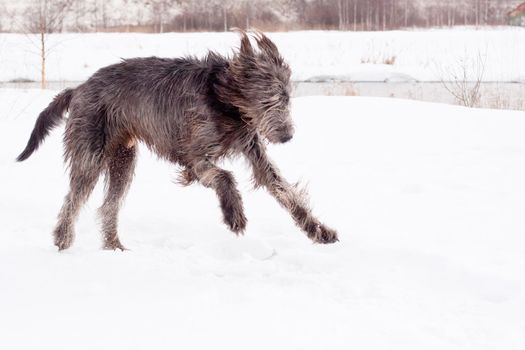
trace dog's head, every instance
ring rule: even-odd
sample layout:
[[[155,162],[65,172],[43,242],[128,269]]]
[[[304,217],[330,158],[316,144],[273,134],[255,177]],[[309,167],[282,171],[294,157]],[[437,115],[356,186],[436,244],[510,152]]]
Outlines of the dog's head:
[[[291,84],[290,79],[291,71],[280,54],[275,44],[261,32],[254,32],[253,37],[257,45],[257,49],[251,46],[249,35],[240,30],[241,42],[239,52],[232,58],[229,69],[235,90],[235,96],[234,101],[230,101],[239,108],[245,120],[263,137],[273,143],[283,143],[288,141],[293,137],[294,129],[290,113]]]

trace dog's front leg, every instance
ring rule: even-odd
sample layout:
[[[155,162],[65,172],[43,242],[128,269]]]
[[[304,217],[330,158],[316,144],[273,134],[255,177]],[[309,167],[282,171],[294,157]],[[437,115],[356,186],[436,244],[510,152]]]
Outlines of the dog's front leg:
[[[253,173],[254,181],[256,186],[264,186],[269,192],[285,209],[289,211],[297,226],[303,230],[312,241],[319,243],[332,243],[338,241],[337,232],[320,223],[318,219],[314,217],[310,210],[306,199],[307,195],[305,191],[301,191],[295,186],[291,185],[281,176],[279,171],[266,154],[264,146],[259,141],[255,141],[245,153],[253,169]]]
[[[242,199],[239,192],[236,187],[236,182],[231,172],[222,169],[216,166],[207,160],[203,160],[192,165],[191,170],[197,179],[206,187],[214,189],[219,199],[221,209],[223,213],[224,221],[233,232],[237,234],[242,233],[245,229],[247,221],[244,213]]]

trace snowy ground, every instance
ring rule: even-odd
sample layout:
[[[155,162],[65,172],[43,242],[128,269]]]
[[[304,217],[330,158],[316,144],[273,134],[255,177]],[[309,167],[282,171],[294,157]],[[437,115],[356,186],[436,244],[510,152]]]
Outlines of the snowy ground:
[[[464,66],[469,79],[477,80],[480,71],[484,71],[483,79],[487,81],[525,81],[525,30],[514,26],[479,30],[462,28],[438,30],[373,32],[346,32],[312,31],[268,34],[275,41],[292,68],[294,80],[311,80],[315,81],[331,79],[359,81],[438,81],[442,79],[453,79],[454,74],[462,76]],[[83,81],[99,68],[117,62],[122,58],[156,55],[166,57],[172,57],[190,54],[202,56],[209,48],[227,54],[238,45],[238,36],[232,33],[170,33],[164,34],[98,33],[94,34],[52,34],[48,40],[47,74],[48,80],[63,81]],[[39,40],[37,36],[17,34],[0,34],[0,81],[19,79],[40,80],[39,63]],[[393,66],[384,62],[395,59]]]
[[[129,252],[102,252],[95,210],[102,200],[99,185],[79,220],[74,248],[59,254],[53,247],[50,234],[68,182],[61,161],[60,131],[56,129],[40,150],[24,164],[13,161],[26,142],[37,114],[55,94],[33,90],[0,90],[0,349],[177,349],[523,349],[525,345],[525,123],[523,113],[479,110],[401,100],[354,97],[300,97],[292,102],[298,132],[290,144],[271,148],[271,154],[288,179],[308,182],[315,213],[340,232],[340,243],[328,246],[311,244],[267,193],[250,189],[248,172],[241,161],[224,164],[238,175],[249,221],[245,237],[235,237],[222,225],[215,193],[197,185],[185,189],[172,183],[175,169],[142,149],[136,176],[121,217],[120,235]]]

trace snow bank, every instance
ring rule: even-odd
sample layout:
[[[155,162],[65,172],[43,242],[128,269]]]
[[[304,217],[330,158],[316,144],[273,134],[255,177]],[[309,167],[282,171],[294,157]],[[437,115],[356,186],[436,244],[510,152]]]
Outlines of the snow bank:
[[[400,100],[354,97],[300,97],[292,102],[298,132],[290,144],[270,148],[271,154],[288,179],[308,182],[315,213],[340,233],[341,242],[331,246],[312,245],[266,192],[250,190],[248,171],[241,160],[223,165],[237,173],[249,221],[245,237],[234,237],[221,222],[217,199],[212,191],[197,185],[185,189],[172,183],[175,167],[159,161],[142,147],[136,177],[121,215],[120,236],[130,252],[102,252],[95,210],[101,202],[100,183],[80,218],[74,248],[59,254],[53,247],[50,234],[68,182],[61,160],[60,131],[56,130],[37,153],[25,163],[15,164],[13,160],[25,144],[37,114],[50,100],[54,93],[31,90],[0,90],[0,348],[5,349],[174,349],[221,348],[238,349],[522,349],[525,345],[525,217],[525,121],[523,113],[481,110]]]
[[[525,57],[525,30],[513,26],[491,29],[477,30],[464,28],[439,30],[374,32],[346,32],[312,31],[268,34],[275,41],[292,67],[294,80],[313,80],[326,79],[364,81],[436,81],[453,78],[453,74],[462,74],[464,65],[469,79],[476,80],[482,70],[480,65],[484,65],[484,81],[525,81],[525,72],[522,63]],[[191,54],[201,56],[209,49],[228,54],[238,45],[238,37],[232,33],[177,33],[155,34],[113,33],[97,33],[93,34],[52,34],[48,40],[48,79],[56,81],[82,81],[103,66],[117,62],[122,58],[153,55],[171,57]],[[40,80],[39,38],[31,35],[11,34],[0,34],[0,81],[19,79]]]

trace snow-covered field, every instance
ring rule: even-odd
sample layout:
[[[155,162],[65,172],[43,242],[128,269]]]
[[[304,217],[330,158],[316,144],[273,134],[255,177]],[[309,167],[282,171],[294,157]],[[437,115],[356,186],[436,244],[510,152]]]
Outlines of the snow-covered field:
[[[249,220],[246,236],[234,237],[221,222],[216,195],[198,184],[185,189],[172,183],[175,167],[157,160],[142,147],[135,179],[121,215],[120,236],[130,252],[102,252],[95,210],[101,202],[101,183],[79,219],[75,245],[59,254],[53,246],[50,234],[68,182],[61,158],[60,130],[55,130],[38,152],[24,164],[13,161],[25,144],[37,115],[55,94],[49,91],[2,89],[0,97],[0,349],[474,349],[524,349],[525,343],[525,117],[520,112],[478,110],[401,100],[354,97],[313,97],[293,99],[293,113],[298,129],[290,144],[270,148],[271,154],[288,179],[308,182],[314,210],[319,217],[340,232],[340,243],[327,246],[311,244],[267,192],[250,190],[249,175],[241,159],[224,165],[237,173]]]
[[[482,30],[469,29],[374,32],[344,32],[314,31],[279,33],[269,33],[270,37],[275,41],[292,68],[295,80],[316,80],[337,79],[359,81],[438,81],[442,79],[453,79],[453,75],[462,74],[464,66],[469,79],[477,80],[480,71],[484,71],[483,79],[487,81],[525,81],[525,29],[513,27],[502,27]],[[99,68],[118,61],[122,58],[154,55],[166,57],[172,57],[190,54],[201,56],[210,48],[227,55],[238,45],[238,37],[233,33],[169,33],[165,34],[100,33],[96,34],[52,34],[48,40],[47,75],[49,80],[60,81],[83,81]],[[36,81],[40,79],[39,64],[39,40],[37,36],[17,34],[0,34],[0,82],[16,79],[30,79]],[[389,60],[394,60],[394,64],[384,64]]]

